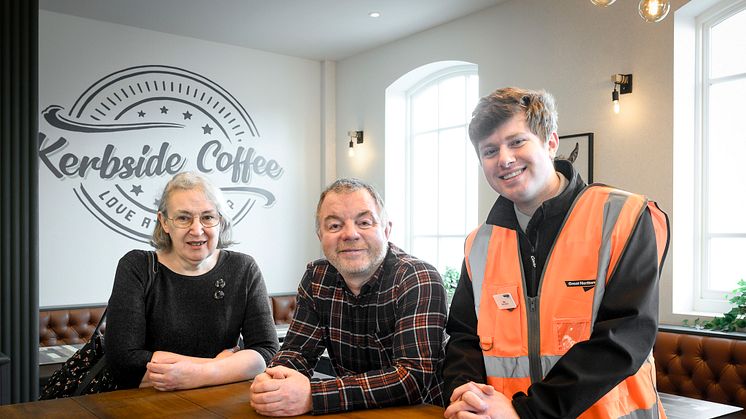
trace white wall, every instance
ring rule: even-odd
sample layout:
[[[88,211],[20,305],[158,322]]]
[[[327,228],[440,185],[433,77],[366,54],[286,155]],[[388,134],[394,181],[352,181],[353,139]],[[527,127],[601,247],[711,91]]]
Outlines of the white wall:
[[[157,147],[165,141],[171,144],[169,151],[186,159],[183,169],[194,170],[198,151],[209,139],[218,139],[234,156],[239,147],[254,148],[256,155],[277,162],[276,176],[256,174],[248,182],[234,181],[230,172],[213,171],[208,175],[219,187],[254,187],[268,191],[277,199],[271,207],[256,195],[236,194],[227,197],[239,203],[255,200],[255,205],[235,227],[233,236],[241,243],[231,248],[253,255],[261,267],[270,293],[294,292],[307,262],[319,256],[318,243],[314,233],[313,212],[321,185],[321,67],[319,62],[273,54],[43,11],[39,12],[39,112],[51,105],[63,106],[65,117],[75,122],[95,125],[99,129],[105,124],[163,121],[184,124],[184,129],[165,128],[93,133],[62,129],[52,125],[40,117],[40,132],[48,137],[44,147],[64,136],[67,146],[49,157],[57,167],[63,154],[101,156],[107,143],[113,145],[118,156],[140,156],[144,145]],[[140,226],[107,209],[98,193],[116,194],[116,185],[124,189],[118,198],[133,210],[135,219],[148,213],[126,197],[133,198],[142,206],[152,208],[170,175],[104,179],[94,169],[81,176],[54,177],[52,170],[42,161],[39,168],[40,196],[40,306],[107,302],[117,261],[127,250],[149,246],[118,233],[109,220],[99,221],[106,214],[137,230]],[[130,67],[143,65],[174,66],[181,75],[170,79],[190,81],[189,74],[200,80],[207,79],[215,84],[212,90],[201,84],[202,92],[226,92],[220,107],[232,104],[234,117],[243,109],[258,130],[258,135],[246,135],[241,140],[220,134],[217,125],[230,127],[218,109],[197,109],[197,97],[189,97],[166,91],[161,99],[137,102],[134,97],[123,98],[117,107],[135,106],[114,122],[110,114],[96,122],[87,112],[79,117],[67,115],[88,88],[107,75]],[[84,189],[93,193],[91,201],[105,210],[100,213],[88,210],[77,196]],[[199,128],[206,122],[216,130],[207,135]],[[170,114],[158,115],[158,107],[166,104]],[[144,189],[142,194],[128,193],[135,185]],[[194,115],[190,122],[180,115],[186,110]],[[138,117],[134,110],[147,109],[147,117]]]
[[[558,102],[560,135],[584,132],[595,132],[594,180],[648,195],[659,203],[662,209],[672,216],[673,90],[673,11],[687,0],[674,0],[671,13],[663,22],[652,24],[644,22],[637,13],[637,2],[620,1],[607,8],[596,7],[586,0],[512,0],[492,8],[339,62],[337,66],[337,138],[343,138],[348,129],[364,129],[366,138],[364,153],[351,160],[345,153],[346,142],[340,140],[337,145],[337,175],[356,176],[370,181],[382,190],[384,185],[384,91],[391,83],[410,70],[434,61],[459,60],[478,64],[481,96],[497,88],[512,85],[534,89],[545,89],[553,93]],[[616,116],[611,109],[611,74],[631,72],[634,76],[634,93],[621,96],[622,113]],[[671,319],[671,248],[661,284],[661,321]],[[480,220],[484,218],[496,196],[483,180],[480,186]]]

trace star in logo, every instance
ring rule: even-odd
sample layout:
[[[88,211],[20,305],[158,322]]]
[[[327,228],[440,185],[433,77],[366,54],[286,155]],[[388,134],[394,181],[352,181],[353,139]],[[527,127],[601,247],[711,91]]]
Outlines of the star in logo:
[[[203,134],[211,134],[211,132],[213,128],[208,125],[210,124],[206,124],[206,125],[202,127],[203,131]]]
[[[138,113],[138,117],[142,117],[141,118],[145,116],[147,114],[143,111],[141,109]]]
[[[192,115],[189,111],[187,111],[183,113],[183,116],[185,120],[190,119],[191,119]]]
[[[161,113],[163,114],[167,114],[169,109],[164,106],[160,108]]]
[[[139,196],[139,194],[143,192],[141,185],[133,185],[131,191],[129,192],[136,194],[134,195]]]

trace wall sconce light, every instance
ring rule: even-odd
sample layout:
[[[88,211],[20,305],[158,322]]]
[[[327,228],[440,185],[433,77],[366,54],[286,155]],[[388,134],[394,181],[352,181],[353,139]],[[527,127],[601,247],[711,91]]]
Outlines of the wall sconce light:
[[[640,0],[638,6],[639,15],[647,22],[655,23],[664,19],[670,10],[670,0]],[[590,0],[592,4],[602,7],[607,7],[614,3],[617,0]]]
[[[612,100],[614,113],[617,114],[620,112],[619,95],[622,94],[627,94],[632,92],[632,86],[633,74],[616,74],[611,76],[612,81],[614,84],[614,88],[612,92]]]
[[[355,155],[354,146],[356,144],[362,144],[364,140],[363,131],[352,130],[347,133],[350,139],[349,143],[348,154],[349,157],[353,157]]]

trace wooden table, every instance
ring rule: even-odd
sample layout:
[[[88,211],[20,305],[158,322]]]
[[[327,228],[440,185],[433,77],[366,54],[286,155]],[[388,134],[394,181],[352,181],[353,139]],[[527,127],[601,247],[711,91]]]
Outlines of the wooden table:
[[[737,406],[733,406],[675,395],[663,393],[659,393],[660,399],[664,407],[668,419],[686,419],[733,418],[742,418],[746,417],[743,409]]]
[[[136,389],[61,399],[0,406],[0,418],[28,418],[39,417],[62,418],[135,418],[139,419],[154,418],[266,418],[255,412],[249,403],[249,395],[250,381],[191,390],[171,392],[160,392],[153,389]],[[376,418],[384,416],[400,419],[414,419],[425,418],[442,419],[444,408],[428,405],[420,405],[356,411],[331,415],[328,417],[357,419]],[[313,417],[309,415],[300,417]]]

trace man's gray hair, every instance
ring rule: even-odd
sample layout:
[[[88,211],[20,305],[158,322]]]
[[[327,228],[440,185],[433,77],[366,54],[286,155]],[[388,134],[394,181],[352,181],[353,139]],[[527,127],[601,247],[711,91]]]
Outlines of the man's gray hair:
[[[381,223],[385,224],[387,221],[387,216],[383,200],[380,195],[373,186],[361,180],[353,178],[340,178],[327,187],[320,195],[316,210],[316,228],[317,234],[320,230],[321,222],[319,218],[320,214],[320,210],[323,202],[329,192],[340,193],[351,193],[363,189],[367,191],[376,203],[377,208]]]

